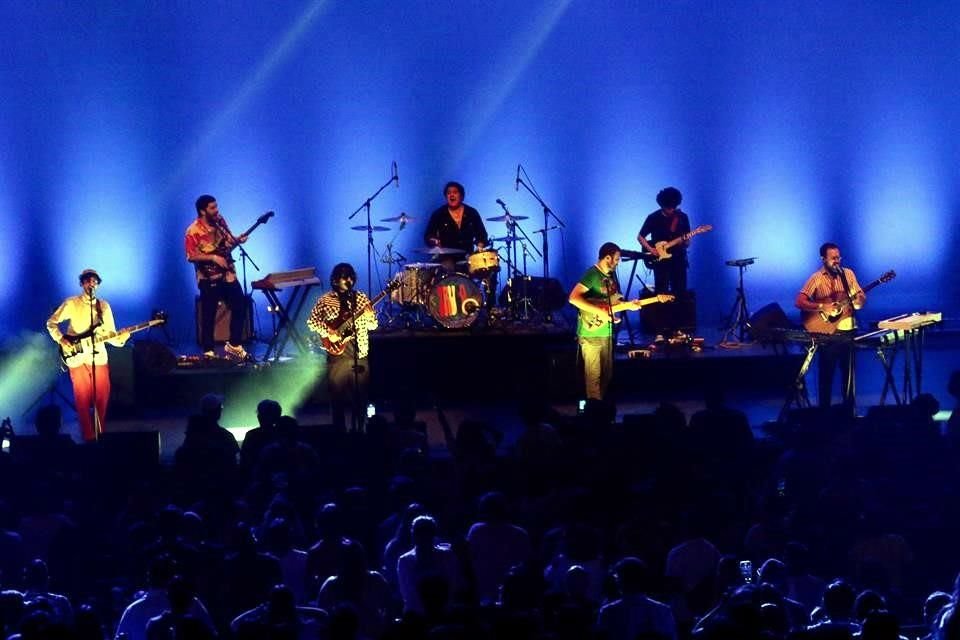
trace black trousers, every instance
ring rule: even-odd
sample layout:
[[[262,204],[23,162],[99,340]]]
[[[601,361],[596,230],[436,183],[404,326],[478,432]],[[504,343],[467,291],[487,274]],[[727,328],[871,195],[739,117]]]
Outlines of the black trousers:
[[[223,301],[231,311],[230,332],[229,342],[235,346],[241,344],[246,313],[243,291],[238,281],[228,283],[222,280],[215,281],[201,280],[199,284],[201,312],[200,343],[203,351],[214,350],[214,332],[218,302]]]
[[[357,364],[359,368],[355,376],[354,367],[354,355],[357,341],[353,340],[347,346],[343,354],[338,356],[328,355],[328,387],[333,425],[341,430],[346,428],[346,412],[350,410],[350,422],[351,430],[362,430],[365,423],[370,375],[368,358],[358,359]]]
[[[855,368],[854,364],[855,352],[852,344],[826,344],[818,347],[818,406],[823,407],[831,406],[833,384],[835,372],[838,367],[841,372],[841,387],[843,406],[851,410],[855,409]]]
[[[687,263],[686,256],[680,256],[674,255],[673,257],[664,261],[658,263],[653,266],[654,278],[654,285],[656,293],[684,293],[687,289]]]

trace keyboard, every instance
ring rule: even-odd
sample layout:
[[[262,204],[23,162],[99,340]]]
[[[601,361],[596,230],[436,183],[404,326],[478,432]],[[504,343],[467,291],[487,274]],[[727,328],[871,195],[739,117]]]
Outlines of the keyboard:
[[[251,288],[259,290],[277,290],[299,286],[320,284],[323,281],[317,276],[315,267],[306,267],[282,272],[270,273],[262,279],[251,282]]]
[[[913,330],[942,322],[942,312],[915,312],[913,313],[903,314],[882,320],[878,323],[878,327],[882,329],[897,330]]]

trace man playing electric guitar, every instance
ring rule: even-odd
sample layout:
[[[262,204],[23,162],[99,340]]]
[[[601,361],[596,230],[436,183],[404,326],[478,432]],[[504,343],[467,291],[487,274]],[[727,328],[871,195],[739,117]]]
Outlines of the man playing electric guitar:
[[[330,278],[331,290],[320,297],[315,304],[307,320],[308,328],[333,345],[327,352],[328,387],[331,400],[331,413],[334,426],[342,430],[346,425],[346,407],[351,407],[351,429],[362,430],[364,421],[370,375],[368,362],[369,344],[369,332],[378,328],[378,320],[368,297],[362,292],[353,289],[358,275],[349,263],[340,263],[333,268]],[[348,335],[342,335],[333,326],[353,328]]]
[[[647,216],[638,234],[638,240],[647,252],[654,255],[659,253],[655,247],[657,243],[675,240],[690,234],[691,229],[688,215],[679,209],[682,198],[681,192],[673,187],[666,187],[657,194],[656,200],[660,208]],[[672,248],[670,259],[653,263],[652,267],[654,274],[654,286],[657,293],[671,293],[678,295],[687,291],[687,247],[690,238],[686,238]]]
[[[99,274],[94,269],[86,269],[78,276],[83,293],[65,299],[47,320],[46,327],[52,339],[60,345],[62,352],[73,353],[78,336],[95,337],[115,332],[116,328],[112,310],[108,302],[97,297],[96,292],[101,282]],[[107,351],[105,345],[101,344],[76,354],[66,360],[74,392],[75,405],[83,441],[95,441],[103,430],[111,389]],[[116,347],[122,347],[128,340],[130,333],[121,333],[104,342]],[[69,322],[66,334],[61,331],[60,324]],[[91,407],[94,413],[91,417]]]
[[[584,368],[586,398],[600,400],[605,396],[613,375],[613,324],[620,321],[615,314],[622,310],[635,310],[646,304],[654,302],[666,302],[673,299],[673,295],[661,295],[645,300],[623,301],[615,271],[621,257],[620,247],[611,241],[601,245],[597,263],[590,268],[569,293],[568,302],[579,309],[577,332]]]
[[[244,293],[238,281],[230,252],[234,247],[245,242],[248,237],[247,233],[234,237],[220,213],[216,199],[209,195],[202,195],[196,201],[197,218],[187,229],[185,235],[185,248],[187,260],[194,264],[200,295],[200,345],[205,356],[211,357],[215,355],[214,332],[218,302],[223,301],[230,310],[230,336],[224,347],[226,355],[241,361],[249,358],[242,345],[243,332],[246,315]]]
[[[836,328],[837,333],[853,332],[856,327],[854,311],[863,307],[866,301],[866,295],[859,283],[853,270],[841,266],[841,255],[838,245],[828,242],[821,245],[819,252],[822,264],[821,268],[810,276],[796,297],[795,306],[804,314],[817,314],[824,313]],[[822,345],[818,349],[818,404],[822,407],[830,407],[834,373],[839,364],[843,377],[841,385],[844,406],[853,411],[855,407],[855,385],[854,348],[852,341],[847,345],[840,342]]]

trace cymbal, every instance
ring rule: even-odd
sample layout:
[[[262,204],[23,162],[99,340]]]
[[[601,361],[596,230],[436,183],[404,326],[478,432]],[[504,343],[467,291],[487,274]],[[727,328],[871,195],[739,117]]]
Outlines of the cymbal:
[[[467,252],[461,249],[441,247],[425,247],[413,250],[418,253],[434,255],[451,255],[464,254]]]
[[[389,231],[390,229],[389,227],[381,226],[375,226],[369,227],[366,225],[362,225],[358,226],[352,226],[351,228],[352,230],[365,231],[369,230],[374,232]]]
[[[517,238],[514,236],[507,235],[507,236],[489,238],[490,243],[491,242],[504,242],[510,240],[514,240]]]
[[[486,218],[487,221],[500,222],[507,221],[507,215],[501,215],[503,216],[490,217]],[[528,219],[528,216],[516,215],[511,214],[510,218],[514,220],[524,220]]]
[[[404,213],[399,214],[401,215],[381,219],[382,222],[404,222],[418,219],[414,216],[411,216]]]

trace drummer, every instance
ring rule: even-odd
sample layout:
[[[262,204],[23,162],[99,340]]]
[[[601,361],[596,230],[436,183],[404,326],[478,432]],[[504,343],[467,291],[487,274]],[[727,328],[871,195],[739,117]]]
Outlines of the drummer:
[[[424,236],[425,244],[430,247],[458,250],[453,254],[443,254],[438,256],[440,263],[447,272],[456,272],[456,261],[465,259],[465,255],[478,251],[486,250],[489,238],[480,214],[476,209],[464,203],[465,190],[462,184],[452,181],[446,184],[443,192],[447,203],[431,213]],[[487,288],[487,308],[491,307],[496,296],[496,273],[492,272],[485,280]]]

